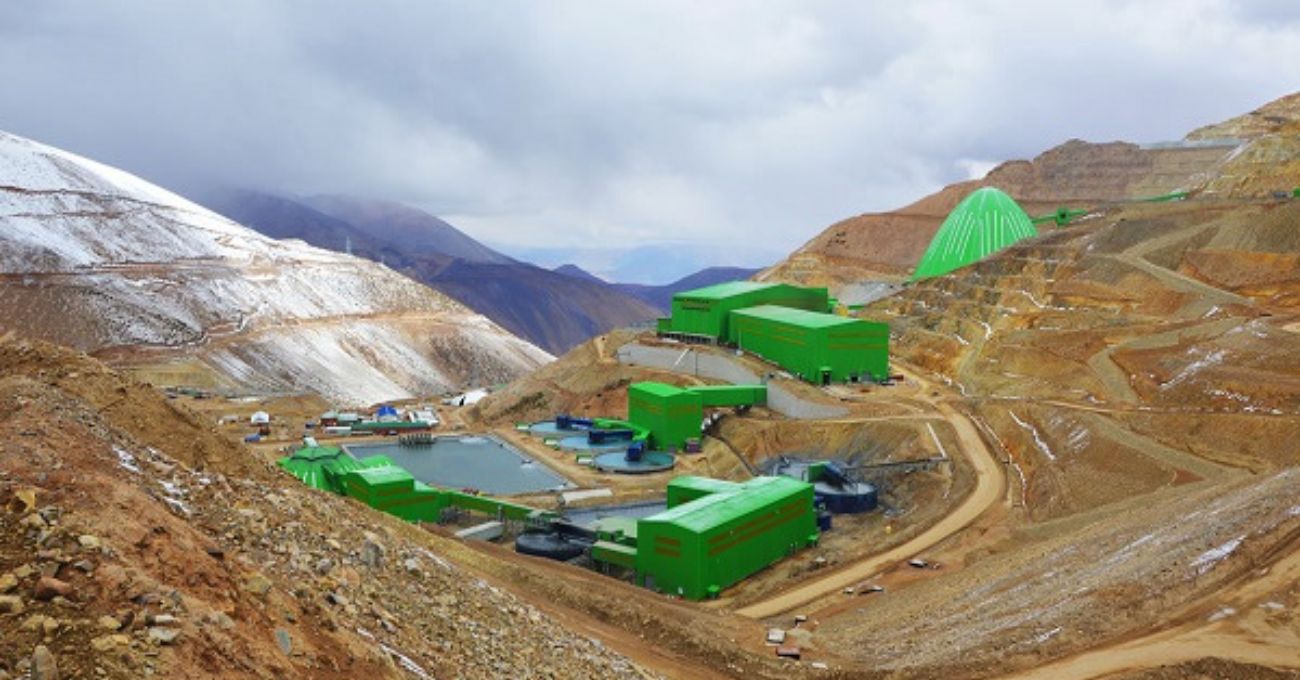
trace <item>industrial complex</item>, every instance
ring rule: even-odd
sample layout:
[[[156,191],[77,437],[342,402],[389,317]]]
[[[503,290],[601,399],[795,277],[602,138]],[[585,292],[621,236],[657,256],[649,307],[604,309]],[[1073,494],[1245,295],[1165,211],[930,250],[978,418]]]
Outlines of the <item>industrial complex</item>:
[[[393,461],[393,457],[419,467],[422,454],[389,449],[386,455],[356,455],[355,446],[321,446],[309,437],[303,446],[280,460],[278,465],[312,487],[343,495],[408,521],[444,523],[467,512],[483,516],[484,523],[464,529],[466,536],[491,537],[513,532],[518,552],[560,560],[581,560],[591,568],[659,592],[693,600],[712,599],[749,576],[819,542],[834,513],[868,513],[878,506],[876,486],[849,476],[860,465],[844,467],[832,461],[779,457],[766,473],[740,482],[690,474],[665,479],[663,505],[637,515],[614,514],[583,522],[569,521],[561,508],[549,511],[486,495],[473,488],[447,489]],[[890,331],[887,324],[851,317],[823,288],[735,280],[679,293],[673,297],[670,317],[658,320],[657,334],[662,340],[727,347],[774,365],[798,380],[817,385],[888,382]],[[626,386],[627,414],[621,418],[558,415],[552,420],[518,426],[554,449],[573,452],[572,462],[600,471],[640,475],[670,472],[679,456],[701,451],[703,437],[725,408],[740,413],[768,403],[771,372],[754,384],[678,385],[655,381],[635,381]],[[996,189],[981,189],[970,195],[949,215],[917,269],[918,277],[940,275],[1027,236],[1035,227],[1015,202]],[[328,412],[319,419],[325,434],[399,434],[400,447],[436,447],[444,438],[426,434],[438,421],[434,414],[421,412],[403,420],[392,406],[382,406],[369,421],[350,413]],[[459,459],[468,464],[486,461],[486,452]],[[519,453],[524,467],[532,461]]]
[[[311,440],[278,463],[309,486],[343,495],[411,522],[440,522],[464,512],[485,515],[486,523],[465,530],[477,535],[501,535],[501,524],[515,524],[517,551],[554,559],[588,558],[592,567],[650,589],[689,599],[713,598],[750,575],[818,542],[821,531],[830,527],[829,512],[863,512],[876,508],[875,489],[857,484],[818,464],[795,475],[779,473],[738,482],[686,474],[666,481],[663,510],[639,517],[611,516],[584,525],[567,521],[562,513],[487,496],[473,489],[444,489],[421,480],[389,456],[419,463],[400,448],[389,455],[356,456],[346,447],[322,446]],[[836,304],[825,289],[774,283],[736,281],[676,294],[670,318],[659,320],[658,334],[667,339],[728,346],[776,365],[796,378],[814,384],[886,381],[889,373],[889,326],[836,313]],[[558,416],[553,420],[521,427],[557,449],[574,451],[574,462],[607,472],[647,474],[671,471],[677,455],[701,451],[703,436],[723,408],[740,412],[768,403],[767,384],[679,385],[643,380],[626,386],[627,410],[625,418]],[[324,414],[320,420],[326,434],[398,434],[430,431],[437,418],[400,420],[392,407],[382,407],[372,420],[337,411]],[[434,447],[441,437],[404,435],[400,445]]]
[[[658,320],[657,329],[661,336],[692,341],[731,345],[771,362],[807,382],[824,385],[834,382],[878,382],[888,379],[888,325],[830,313],[835,305],[825,288],[806,288],[787,284],[744,282],[731,282],[679,293],[673,297],[672,316]]]
[[[715,597],[725,588],[799,550],[816,543],[818,536],[812,484],[782,476],[760,477],[742,483],[688,476],[678,477],[667,484],[667,509],[642,519],[608,518],[589,528],[570,524],[556,513],[482,495],[431,487],[416,480],[408,471],[380,455],[359,461],[339,448],[309,443],[278,462],[281,467],[311,487],[351,497],[373,508],[413,522],[442,522],[448,510],[486,515],[489,524],[515,522],[530,529],[520,545],[536,547],[520,551],[564,560],[585,552],[604,569],[626,569],[633,573],[636,584],[691,599]],[[471,529],[483,532],[483,524]]]

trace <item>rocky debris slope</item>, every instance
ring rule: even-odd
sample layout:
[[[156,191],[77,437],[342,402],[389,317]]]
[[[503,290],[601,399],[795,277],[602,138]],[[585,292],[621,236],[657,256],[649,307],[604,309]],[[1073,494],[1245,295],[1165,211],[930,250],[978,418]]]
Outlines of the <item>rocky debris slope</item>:
[[[188,425],[175,416],[145,423],[146,409],[137,418],[107,417],[54,366],[80,361],[64,350],[10,340],[0,343],[0,604],[0,677],[283,677],[354,678],[645,677],[639,669],[595,640],[570,632],[550,616],[493,583],[439,555],[439,537],[338,497],[312,491],[257,462],[202,458],[154,432]],[[136,388],[109,371],[96,379],[104,385],[116,378],[124,395]],[[201,429],[191,436],[215,442],[217,434]],[[162,397],[154,393],[155,410],[167,408]],[[135,394],[138,405],[151,400]]]
[[[375,263],[289,241],[270,239],[120,170],[18,137],[0,132],[0,307],[4,312],[3,329],[120,359],[146,356],[156,360],[194,355],[240,387],[279,391],[312,390],[340,400],[363,403],[446,390],[469,382],[488,383],[516,377],[552,357],[444,296]]]
[[[1046,528],[1022,536],[1002,554],[994,554],[929,587],[878,599],[868,611],[849,614],[836,622],[835,630],[818,636],[820,644],[847,650],[870,667],[898,670],[923,667],[930,673],[949,667],[948,677],[987,675],[990,668],[1008,670],[1032,666],[1094,641],[1160,625],[1183,604],[1225,589],[1244,574],[1293,549],[1300,534],[1300,467],[1250,479],[1226,486],[1204,485],[1113,507],[1088,518],[1087,524],[1042,541]],[[854,645],[854,641],[872,639],[871,645]]]

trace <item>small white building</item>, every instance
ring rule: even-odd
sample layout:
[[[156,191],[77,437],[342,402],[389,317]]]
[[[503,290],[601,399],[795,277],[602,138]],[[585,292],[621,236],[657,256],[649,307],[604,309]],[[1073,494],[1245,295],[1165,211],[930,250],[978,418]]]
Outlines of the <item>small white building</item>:
[[[249,419],[250,424],[255,425],[262,425],[269,424],[270,420],[270,415],[265,411],[257,411],[252,414]]]
[[[434,409],[427,407],[422,407],[417,409],[411,409],[406,411],[406,420],[413,422],[425,422],[432,426],[439,425],[439,420]]]

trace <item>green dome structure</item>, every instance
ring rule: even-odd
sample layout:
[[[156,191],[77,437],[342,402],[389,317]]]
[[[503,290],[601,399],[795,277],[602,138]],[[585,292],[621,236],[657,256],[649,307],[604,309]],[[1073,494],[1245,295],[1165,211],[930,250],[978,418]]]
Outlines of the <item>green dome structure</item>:
[[[927,248],[912,277],[912,281],[939,276],[980,260],[1023,239],[1037,235],[1037,231],[1028,215],[1009,195],[994,187],[983,187],[970,194],[957,205],[944,221]]]

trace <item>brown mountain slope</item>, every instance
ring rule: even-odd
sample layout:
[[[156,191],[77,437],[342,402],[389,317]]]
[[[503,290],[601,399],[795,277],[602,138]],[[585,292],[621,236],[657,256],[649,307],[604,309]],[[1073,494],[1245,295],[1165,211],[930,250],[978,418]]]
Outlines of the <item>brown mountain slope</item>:
[[[1014,196],[1031,215],[1045,214],[1061,206],[1088,209],[1180,191],[1231,198],[1262,198],[1300,185],[1300,144],[1295,131],[1300,125],[1300,95],[1289,95],[1247,115],[1196,130],[1182,142],[1144,146],[1123,142],[1091,143],[1073,139],[1028,161],[1009,161],[998,166],[981,180],[955,184],[896,211],[858,215],[830,226],[782,262],[759,275],[761,280],[785,280],[836,287],[859,280],[901,278],[909,274],[943,219],[962,197],[979,186],[997,186]]]
[[[90,359],[42,343],[0,342],[0,528],[0,675],[23,674],[42,645],[64,677],[310,677],[314,678],[543,677],[643,677],[632,664],[473,571],[440,555],[447,540],[335,496],[312,491],[252,458],[252,454],[169,406],[158,392],[134,384]],[[209,451],[220,448],[232,455],[215,457]]]

